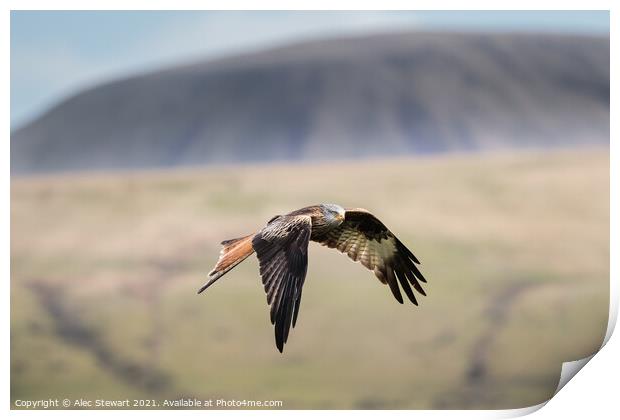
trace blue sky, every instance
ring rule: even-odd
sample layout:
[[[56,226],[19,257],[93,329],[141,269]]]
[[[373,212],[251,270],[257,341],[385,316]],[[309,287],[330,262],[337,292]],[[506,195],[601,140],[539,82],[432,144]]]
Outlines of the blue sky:
[[[609,13],[590,11],[521,11],[490,12],[472,11],[460,12],[426,11],[391,12],[387,11],[355,12],[275,12],[269,11],[247,12],[233,12],[105,11],[72,12],[52,11],[12,11],[11,16],[11,127],[15,128],[37,116],[62,99],[84,88],[115,78],[156,69],[182,62],[212,58],[309,39],[342,35],[409,30],[543,31],[605,35],[609,34]]]

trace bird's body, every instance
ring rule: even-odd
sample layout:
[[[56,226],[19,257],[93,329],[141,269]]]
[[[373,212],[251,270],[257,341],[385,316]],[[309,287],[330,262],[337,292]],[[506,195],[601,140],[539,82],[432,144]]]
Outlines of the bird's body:
[[[426,282],[416,265],[419,261],[385,225],[365,209],[345,209],[335,204],[323,204],[307,207],[270,219],[265,227],[257,233],[236,239],[224,241],[220,257],[207,282],[198,292],[199,294],[255,251],[259,261],[259,270],[267,297],[267,301],[271,306],[270,316],[275,328],[276,347],[282,352],[291,327],[296,324],[308,262],[308,242],[314,241],[331,248],[335,248],[372,271],[381,282],[388,285],[395,298],[403,304],[399,284],[411,302],[418,305],[412,287],[422,295],[426,295],[419,282]]]

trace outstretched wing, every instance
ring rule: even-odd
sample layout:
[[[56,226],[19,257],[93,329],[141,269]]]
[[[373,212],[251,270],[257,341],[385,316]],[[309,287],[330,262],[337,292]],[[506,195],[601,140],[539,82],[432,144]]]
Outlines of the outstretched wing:
[[[303,284],[306,276],[308,259],[307,253],[311,230],[311,217],[306,215],[275,217],[265,228],[255,235],[252,241],[252,245],[258,257],[261,277],[267,297],[267,301],[271,306],[270,316],[272,324],[275,324],[275,339],[278,350],[282,352],[288,337],[290,326],[295,326],[300,304]]]
[[[345,215],[345,221],[338,227],[317,238],[317,242],[346,254],[353,260],[359,262],[372,271],[383,284],[387,283],[396,299],[402,304],[403,300],[398,283],[399,283],[411,302],[417,305],[417,301],[413,292],[411,286],[422,295],[426,295],[419,282],[427,282],[416,266],[420,262],[383,223],[368,211],[363,209],[347,209]]]

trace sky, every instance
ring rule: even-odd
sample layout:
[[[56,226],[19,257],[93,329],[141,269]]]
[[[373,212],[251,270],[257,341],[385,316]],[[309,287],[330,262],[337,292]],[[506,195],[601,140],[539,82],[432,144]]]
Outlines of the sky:
[[[483,31],[510,31],[572,33],[607,36],[609,32],[609,13],[604,11],[397,11],[340,12],[208,11],[11,11],[11,128],[15,129],[37,117],[59,101],[88,87],[114,79],[191,61],[210,59],[317,38],[408,30]]]

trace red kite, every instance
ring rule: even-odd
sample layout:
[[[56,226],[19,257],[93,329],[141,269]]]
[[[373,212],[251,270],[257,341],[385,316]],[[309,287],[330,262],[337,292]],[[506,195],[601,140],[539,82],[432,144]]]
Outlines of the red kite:
[[[308,244],[311,240],[347,254],[353,261],[357,261],[373,272],[381,282],[388,285],[396,300],[402,304],[403,300],[398,282],[413,305],[418,304],[411,286],[422,295],[426,295],[420,284],[426,281],[416,265],[421,263],[384,224],[365,209],[345,209],[335,204],[321,204],[300,209],[287,214],[273,217],[261,231],[241,238],[223,241],[219,260],[209,275],[208,281],[197,293],[202,292],[255,251],[259,261],[260,273],[269,304],[271,321],[275,326],[275,339],[277,348],[281,353],[287,340],[291,324],[295,328],[308,262]]]

